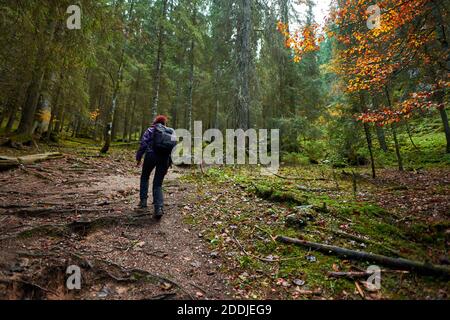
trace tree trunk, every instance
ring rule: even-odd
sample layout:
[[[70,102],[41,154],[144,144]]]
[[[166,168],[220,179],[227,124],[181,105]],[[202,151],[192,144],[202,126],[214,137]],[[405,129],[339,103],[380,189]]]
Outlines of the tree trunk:
[[[118,129],[119,123],[118,118],[118,114],[120,114],[120,112],[118,111],[123,110],[119,107],[116,107],[114,111],[113,118],[113,123],[111,133],[111,141],[115,141],[117,136]]]
[[[193,92],[194,88],[195,66],[194,61],[195,57],[194,53],[195,47],[195,41],[191,39],[190,54],[190,72],[189,79],[188,94],[187,109],[187,113],[186,126],[187,130],[192,131],[193,113]]]
[[[442,107],[438,109],[443,123],[445,135],[446,137],[447,146],[446,144],[446,153],[450,153],[450,129],[448,117],[445,107]]]
[[[365,122],[363,125],[367,143],[370,156],[372,173],[372,176],[375,180],[376,176],[375,163],[374,159],[373,150],[372,138],[369,125]],[[363,94],[364,93],[360,93],[360,107],[363,112],[367,112],[368,110],[365,103],[365,98]]]
[[[397,125],[393,123],[392,125],[391,123],[391,130],[393,135],[395,146],[395,150],[397,158],[399,171],[403,171],[404,170],[403,166],[403,162],[400,150],[400,147],[397,135],[396,126]],[[388,88],[386,86],[385,89],[385,93],[389,108],[392,109],[392,104]]]
[[[134,129],[134,115],[136,107],[136,96],[133,100],[133,103],[131,108],[131,112],[128,124],[128,130],[127,135],[128,133],[127,140],[129,142],[133,141],[132,140],[133,133]]]
[[[444,20],[444,15],[436,1],[432,1],[431,3],[433,6],[432,10],[436,23],[436,33],[438,34],[439,40],[441,44],[442,50],[447,53],[445,57],[446,58],[441,65],[444,65],[441,69],[442,77],[444,78],[447,76],[450,65],[450,58],[449,41],[447,37],[447,31],[448,25]],[[446,148],[446,153],[450,153],[450,128],[448,120],[448,116],[445,107],[445,95],[445,91],[441,90],[436,93],[434,98],[438,104],[443,104],[444,107],[439,108],[440,115],[442,120],[447,143]],[[438,78],[438,73],[433,70],[434,76],[434,80],[437,84]]]
[[[166,19],[167,12],[168,0],[163,0],[163,8],[161,17],[161,21],[159,23],[158,40],[158,44],[156,56],[154,75],[153,89],[152,112],[152,116],[156,118],[158,111],[159,97],[160,93],[160,89],[162,66],[162,62],[164,39],[164,22]]]
[[[98,107],[101,111],[101,109],[105,109],[104,106],[105,94],[106,96],[104,87],[105,85],[106,79],[104,76],[98,89],[100,92],[100,94],[98,96]],[[94,141],[97,141],[100,134],[99,125],[99,121],[100,115],[97,115],[96,119],[95,117],[94,132]]]
[[[379,145],[380,145],[380,149],[385,153],[389,151],[386,141],[385,133],[383,128],[377,125],[375,126],[376,130],[376,133]]]
[[[13,126],[16,119],[17,110],[17,106],[19,102],[17,96],[17,91],[15,90],[9,97],[6,106],[5,105],[3,116],[7,121],[4,133],[7,134],[11,132]],[[1,129],[1,124],[0,127]]]
[[[53,124],[59,113],[61,108],[59,104],[62,89],[62,85],[61,81],[63,80],[63,74],[61,74],[60,79],[60,81],[56,90],[56,93],[54,98],[52,102],[52,109],[51,116],[47,133],[46,136],[48,140],[51,136],[53,131],[54,126]]]
[[[123,122],[122,141],[124,142],[128,141],[127,140],[129,128],[130,116],[131,108],[132,108],[134,88],[131,88],[129,93],[128,98],[126,102],[125,109],[125,114],[123,118]]]
[[[134,128],[135,114],[137,104],[138,94],[140,87],[140,83],[141,71],[139,68],[138,75],[136,81],[136,86],[134,92],[133,99],[132,103],[131,114],[129,118],[128,129],[128,141],[132,141],[133,139]]]
[[[218,129],[219,127],[219,121],[220,103],[220,99],[219,94],[220,90],[219,86],[220,74],[220,70],[219,66],[216,66],[215,77],[215,104],[214,119],[213,128]]]
[[[238,73],[237,78],[237,84],[236,127],[246,130],[250,127],[250,106],[251,102],[250,91],[251,55],[251,42],[252,20],[252,13],[251,0],[240,0],[240,9],[239,7],[240,17],[238,26],[237,47]]]
[[[57,20],[53,18],[56,14],[57,6],[51,6],[51,12],[48,14],[51,19],[48,27],[47,36],[41,39],[37,53],[35,66],[32,74],[32,78],[26,93],[26,99],[22,108],[22,114],[17,132],[18,134],[25,135],[31,135],[32,133],[34,117],[40,93],[46,70],[46,65],[49,58],[49,48],[54,38],[57,24]]]
[[[62,131],[64,126],[65,114],[65,105],[66,104],[62,103],[59,109],[57,121],[56,120],[54,131],[55,133],[60,134]]]
[[[111,107],[108,113],[107,118],[107,124],[105,125],[104,136],[104,144],[99,153],[106,154],[109,150],[112,139],[112,132],[114,120],[114,116],[116,112],[117,102],[118,97],[120,90],[121,85],[123,78],[123,72],[125,61],[125,52],[127,47],[127,43],[128,31],[126,26],[125,35],[125,42],[122,49],[116,78],[114,82],[114,87],[113,91]],[[131,20],[134,4],[134,0],[132,0],[130,4],[130,8],[129,13],[128,20]]]
[[[374,157],[373,153],[372,138],[370,131],[369,125],[366,123],[364,123],[364,129],[367,143],[371,161],[372,176],[375,180],[376,176],[376,173]]]
[[[413,139],[411,130],[407,119],[404,120],[404,121],[407,132],[409,138],[411,143],[416,150],[419,151],[420,151],[420,150],[414,142]]]
[[[104,144],[100,152],[104,154],[108,152],[111,144],[112,130],[113,120],[113,116],[115,112],[116,108],[117,100],[118,88],[119,90],[118,85],[116,85],[116,89],[114,91],[113,98],[110,110],[108,117],[107,123],[104,130]],[[117,81],[119,81],[118,78]]]
[[[16,121],[17,111],[15,107],[14,106],[10,112],[7,124],[6,123],[5,133],[9,133],[11,132],[15,121]]]
[[[279,53],[280,57],[279,61],[278,70],[279,83],[278,96],[279,107],[275,109],[275,117],[279,117],[286,112],[291,112],[295,115],[295,104],[291,104],[287,102],[288,97],[289,93],[287,88],[290,86],[288,78],[288,69],[290,66],[290,49],[285,48],[283,36],[279,33],[278,38],[280,42],[279,45]],[[280,18],[283,23],[287,24],[289,33],[289,0],[279,0],[280,12]]]
[[[178,119],[177,112],[179,105],[181,93],[181,80],[178,79],[176,82],[176,95],[172,105],[171,116],[171,122],[173,127],[176,128],[178,127]]]
[[[396,128],[396,124],[392,123],[394,124],[391,124],[391,128],[394,140],[395,145],[395,149],[398,162],[398,165],[399,171],[403,171],[404,170],[402,157],[400,151],[399,141],[398,140]]]
[[[5,118],[6,118],[9,113],[9,108],[6,106],[5,105],[0,115],[0,130],[3,126],[3,122]]]
[[[53,107],[51,101],[51,95],[54,79],[54,73],[48,73],[44,78],[41,90],[40,97],[38,105],[36,109],[33,127],[32,133],[36,134],[40,137],[47,132],[51,117]]]
[[[376,133],[380,148],[381,148],[381,150],[385,152],[385,153],[389,151],[388,148],[385,135],[384,128],[378,125],[376,125]],[[373,94],[371,95],[372,101],[372,103],[375,111],[380,109],[378,98]]]
[[[190,66],[189,81],[188,90],[187,113],[187,119],[186,124],[187,130],[192,131],[193,127],[192,128],[193,122],[193,96],[194,90],[195,68],[195,43],[194,34],[192,36],[190,47]],[[195,2],[191,4],[193,5],[192,12],[192,23],[195,28],[196,23],[196,19],[197,11],[196,4]]]
[[[148,120],[146,118],[147,114],[146,112],[146,108],[144,108],[142,109],[141,122],[141,128],[140,137],[141,139],[145,132],[145,131],[147,128],[148,124]]]
[[[19,126],[17,130],[17,134],[24,135],[31,135],[32,131],[35,114],[38,103],[39,97],[39,92],[40,92],[44,76],[44,69],[40,66],[35,70],[34,70],[31,82],[28,87],[26,94],[26,99],[22,107],[22,111]]]

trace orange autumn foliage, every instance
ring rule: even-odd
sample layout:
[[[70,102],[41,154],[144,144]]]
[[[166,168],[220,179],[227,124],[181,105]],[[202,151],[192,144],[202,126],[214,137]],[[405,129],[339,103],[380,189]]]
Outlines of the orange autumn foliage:
[[[368,112],[360,114],[355,118],[364,123],[375,123],[381,126],[393,123],[399,122],[403,119],[409,119],[413,114],[413,112],[419,110],[424,111],[433,108],[444,108],[445,104],[440,104],[433,102],[431,98],[440,91],[450,88],[450,82],[441,81],[437,84],[431,86],[430,90],[411,93],[408,98],[399,104],[395,110],[384,107],[377,111],[373,112]]]
[[[317,24],[313,24],[306,26],[300,30],[292,33],[289,30],[288,24],[279,21],[277,25],[278,30],[285,38],[285,46],[293,50],[294,54],[294,62],[298,63],[306,53],[318,51],[320,50],[320,44],[324,39],[324,37],[318,35],[319,25]]]
[[[432,18],[432,0],[380,0],[376,2],[380,9],[379,26],[375,28],[369,28],[368,23],[373,16],[373,12],[369,12],[368,8],[375,3],[372,0],[341,0],[340,5],[331,12],[324,30],[319,31],[317,26],[306,26],[294,33],[287,32],[287,26],[280,22],[277,29],[286,37],[286,46],[294,49],[295,61],[300,61],[305,53],[319,50],[324,37],[317,37],[316,34],[325,34],[330,38],[337,40],[338,54],[334,61],[335,65],[333,69],[339,74],[345,82],[346,90],[349,94],[363,91],[370,92],[379,92],[398,74],[413,64],[419,64],[426,67],[433,60],[424,48],[428,45],[437,41],[436,27]],[[433,90],[413,94],[406,100],[396,105],[394,110],[387,109],[377,112],[370,112],[356,117],[361,121],[383,124],[397,122],[402,118],[410,117],[414,110],[433,107],[442,107],[430,102],[436,90],[442,90],[448,86],[448,73],[442,81],[447,85],[435,84]],[[444,57],[449,53],[443,52]]]

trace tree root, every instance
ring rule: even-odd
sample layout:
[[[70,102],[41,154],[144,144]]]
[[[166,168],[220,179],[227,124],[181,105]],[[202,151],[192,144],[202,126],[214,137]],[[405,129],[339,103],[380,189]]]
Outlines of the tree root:
[[[187,297],[194,300],[194,297],[182,286],[176,282],[164,276],[157,275],[141,269],[129,269],[110,261],[96,258],[89,258],[77,253],[70,253],[66,254],[50,250],[50,252],[40,253],[17,252],[17,257],[25,257],[30,258],[27,269],[23,271],[14,272],[13,274],[2,274],[0,271],[0,283],[4,284],[9,288],[4,292],[0,292],[0,298],[6,298],[8,293],[9,298],[18,299],[73,299],[72,293],[65,289],[65,271],[68,265],[76,265],[83,269],[83,285],[81,291],[74,293],[77,297],[79,295],[92,297],[90,290],[94,284],[104,284],[109,282],[120,283],[133,283],[137,285],[133,286],[139,292],[146,283],[159,288],[153,288],[157,291],[161,291],[163,287],[168,284],[172,285],[176,291],[159,294],[149,299],[166,299],[177,295],[177,291],[181,292]],[[42,266],[41,259],[45,258],[46,264]],[[149,300],[144,297],[143,300]]]
[[[190,292],[186,290],[183,286],[173,280],[163,276],[151,273],[145,270],[135,268],[129,269],[121,266],[113,262],[99,259],[88,260],[82,256],[75,254],[71,255],[80,260],[85,265],[87,264],[96,270],[96,272],[104,273],[107,276],[119,282],[130,282],[149,281],[160,284],[168,283],[178,288],[187,295],[193,300],[195,299]],[[111,269],[112,268],[116,269],[120,275],[115,275]]]
[[[16,238],[29,238],[45,236],[62,237],[70,236],[71,234],[75,234],[79,236],[84,237],[101,228],[108,228],[117,225],[137,225],[142,226],[144,220],[148,220],[152,218],[149,215],[137,216],[136,217],[128,215],[129,216],[106,216],[88,221],[76,221],[66,224],[59,224],[43,225],[23,230],[17,233],[1,238],[0,241],[9,240]]]
[[[58,215],[68,214],[75,213],[104,212],[111,210],[107,208],[72,208],[69,209],[53,207],[49,207],[35,208],[30,206],[26,206],[20,207],[17,205],[16,209],[7,211],[0,215],[11,215],[27,217],[48,217]]]

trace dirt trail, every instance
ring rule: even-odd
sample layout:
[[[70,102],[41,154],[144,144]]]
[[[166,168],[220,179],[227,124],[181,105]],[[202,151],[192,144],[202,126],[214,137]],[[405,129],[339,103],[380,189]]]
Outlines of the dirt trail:
[[[126,157],[106,158],[78,158],[74,155],[68,155],[65,159],[54,160],[20,169],[0,173],[0,298],[55,299],[224,299],[232,297],[232,288],[227,286],[226,276],[220,272],[222,263],[199,237],[197,232],[183,222],[183,217],[180,209],[185,206],[184,199],[191,190],[179,180],[181,172],[173,169],[165,181],[166,215],[159,223],[151,217],[151,212],[142,212],[135,209],[138,197],[139,172]],[[69,265],[76,265],[81,268],[82,280],[82,290],[67,290],[66,285],[66,270]]]

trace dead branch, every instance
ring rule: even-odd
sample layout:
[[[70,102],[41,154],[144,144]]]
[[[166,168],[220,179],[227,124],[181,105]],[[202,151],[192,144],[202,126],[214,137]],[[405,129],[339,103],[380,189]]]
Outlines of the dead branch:
[[[238,245],[242,252],[246,255],[254,258],[264,262],[279,262],[279,260],[277,259],[270,259],[257,256],[250,253],[246,251],[246,250],[237,239],[234,235],[234,231],[232,237],[232,238],[237,245]]]
[[[272,174],[275,176],[281,179],[287,180],[298,181],[330,181],[330,179],[324,178],[305,178],[284,176],[277,174]]]

